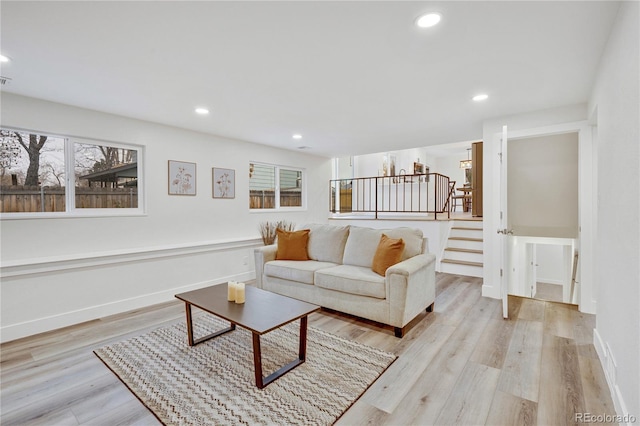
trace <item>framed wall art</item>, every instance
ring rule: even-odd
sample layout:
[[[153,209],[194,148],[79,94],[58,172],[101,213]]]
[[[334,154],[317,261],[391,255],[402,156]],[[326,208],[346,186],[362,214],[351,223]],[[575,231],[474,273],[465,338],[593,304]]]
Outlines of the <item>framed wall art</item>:
[[[235,170],[231,169],[217,168],[212,168],[212,194],[213,198],[235,198]]]
[[[168,160],[168,191],[169,195],[196,195],[196,163]]]

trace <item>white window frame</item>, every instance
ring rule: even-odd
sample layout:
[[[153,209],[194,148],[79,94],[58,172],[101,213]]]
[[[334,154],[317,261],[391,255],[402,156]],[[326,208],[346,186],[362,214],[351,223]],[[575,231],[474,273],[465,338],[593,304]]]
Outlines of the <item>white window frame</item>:
[[[97,139],[93,139],[68,136],[53,133],[2,126],[3,129],[26,133],[31,133],[64,139],[65,179],[65,211],[57,212],[40,212],[0,213],[0,220],[23,219],[63,218],[84,217],[108,217],[141,216],[146,215],[146,189],[144,175],[144,161],[145,147],[141,145],[108,141]],[[74,143],[94,145],[103,145],[137,151],[137,165],[138,207],[134,208],[75,208],[75,186],[74,151],[73,147]]]
[[[268,167],[273,167],[275,170],[275,208],[249,208],[249,211],[253,213],[283,211],[307,211],[307,183],[306,170],[303,168],[280,165],[255,161],[251,161],[250,164],[258,165]],[[301,206],[280,206],[280,170],[282,169],[300,172],[302,177],[301,194]]]

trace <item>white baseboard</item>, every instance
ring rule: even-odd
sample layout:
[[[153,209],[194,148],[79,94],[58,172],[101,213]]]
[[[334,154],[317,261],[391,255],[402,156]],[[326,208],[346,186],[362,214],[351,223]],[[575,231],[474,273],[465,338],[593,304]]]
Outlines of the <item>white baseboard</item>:
[[[594,329],[594,339],[593,343],[599,358],[607,382],[616,412],[619,418],[615,419],[615,423],[631,426],[636,423],[637,418],[627,412],[627,407],[625,403],[619,387],[615,382],[616,378],[615,377],[611,377],[608,371],[608,358],[610,355],[606,345],[603,341],[597,329]]]
[[[202,282],[194,283],[184,286],[177,287],[159,292],[146,294],[100,305],[92,306],[51,316],[39,318],[6,326],[0,327],[0,342],[4,343],[10,341],[76,324],[157,304],[175,300],[175,294],[225,282],[230,280],[247,281],[255,279],[255,270],[235,275]]]
[[[482,296],[485,297],[497,299],[501,299],[500,288],[495,286],[491,286],[483,284],[482,287]]]

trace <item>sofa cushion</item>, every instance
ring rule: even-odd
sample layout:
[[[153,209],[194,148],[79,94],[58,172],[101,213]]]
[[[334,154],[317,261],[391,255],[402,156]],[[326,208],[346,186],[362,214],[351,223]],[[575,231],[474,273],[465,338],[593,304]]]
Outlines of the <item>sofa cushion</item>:
[[[317,224],[311,224],[304,227],[310,229],[308,248],[308,254],[310,259],[325,262],[342,263],[345,246],[349,232],[349,226],[340,226]]]
[[[402,261],[422,253],[423,236],[422,231],[416,228],[403,227],[391,229],[376,229],[361,227],[351,226],[345,247],[344,257],[342,263],[356,266],[371,267],[373,263],[373,258],[381,237],[383,233],[389,237],[395,239],[402,238],[405,244],[405,248],[402,254]]]
[[[310,230],[306,229],[297,231],[286,231],[281,229],[277,229],[277,246],[276,259],[279,260],[299,260],[297,261],[309,260],[307,249],[308,247],[309,234]]]
[[[394,239],[390,238],[385,234],[383,233],[373,258],[372,267],[373,272],[385,277],[386,270],[391,266],[400,262],[405,245],[402,239]]]
[[[320,269],[315,272],[315,286],[347,293],[384,299],[386,299],[385,278],[375,273],[368,267],[362,267],[350,265],[339,265],[335,267]]]
[[[422,253],[423,239],[423,233],[420,229],[405,227],[383,230],[383,231],[389,238],[398,239],[400,238],[404,241],[405,245],[401,260],[405,260],[409,258],[413,257]]]
[[[267,276],[279,278],[311,285],[314,285],[314,272],[323,268],[329,268],[337,265],[329,262],[307,261],[276,260],[265,263],[264,274]]]
[[[368,268],[371,268],[374,255],[382,234],[382,230],[368,228],[351,226],[346,244],[342,263],[348,265],[360,266]]]

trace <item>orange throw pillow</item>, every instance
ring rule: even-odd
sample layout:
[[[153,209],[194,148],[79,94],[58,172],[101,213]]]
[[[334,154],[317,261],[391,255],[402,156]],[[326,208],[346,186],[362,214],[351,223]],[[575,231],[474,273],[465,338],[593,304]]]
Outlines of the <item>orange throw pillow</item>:
[[[276,260],[309,260],[307,249],[310,229],[295,231],[288,231],[277,229],[277,245]]]
[[[401,260],[405,245],[404,241],[401,239],[392,239],[383,234],[382,235],[373,259],[372,270],[380,275],[385,276],[386,270],[391,266],[400,262]]]

